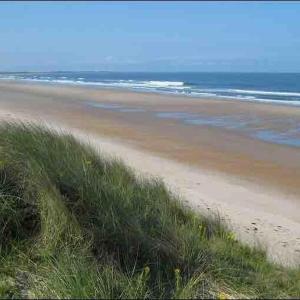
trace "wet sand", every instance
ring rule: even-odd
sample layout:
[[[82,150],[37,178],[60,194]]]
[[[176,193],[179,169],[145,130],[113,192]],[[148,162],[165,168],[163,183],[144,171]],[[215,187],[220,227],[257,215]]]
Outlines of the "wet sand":
[[[182,195],[190,206],[207,212],[218,211],[229,221],[241,239],[252,244],[258,242],[267,245],[269,256],[282,263],[297,264],[300,260],[300,148],[266,142],[252,137],[243,131],[206,125],[194,125],[183,123],[179,119],[156,117],[159,112],[194,114],[216,118],[227,116],[230,121],[234,115],[240,118],[258,118],[260,127],[266,126],[275,130],[282,130],[286,124],[277,120],[292,120],[296,125],[300,118],[300,108],[214,99],[197,99],[184,97],[101,89],[86,87],[9,82],[2,81],[0,85],[0,118],[8,120],[15,118],[47,123],[67,129],[86,141],[88,134],[91,140],[107,152],[122,157],[129,164],[137,170],[162,177],[172,190]]]

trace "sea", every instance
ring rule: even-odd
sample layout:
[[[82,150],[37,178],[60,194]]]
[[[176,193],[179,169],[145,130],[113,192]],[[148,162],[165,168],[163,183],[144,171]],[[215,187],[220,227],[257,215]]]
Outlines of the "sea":
[[[228,73],[180,72],[120,72],[98,71],[83,71],[79,72],[69,71],[59,71],[54,72],[4,72],[0,73],[0,79],[21,80],[60,84],[81,85],[88,85],[97,86],[105,88],[113,88],[167,94],[185,95],[195,97],[230,99],[236,99],[241,101],[262,102],[287,105],[300,106],[300,73]]]

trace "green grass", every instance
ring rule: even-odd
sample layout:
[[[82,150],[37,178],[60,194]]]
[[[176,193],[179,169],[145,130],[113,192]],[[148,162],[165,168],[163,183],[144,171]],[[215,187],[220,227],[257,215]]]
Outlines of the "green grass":
[[[217,219],[203,217],[182,206],[177,198],[169,194],[162,182],[155,179],[150,180],[136,177],[134,173],[121,162],[103,159],[91,148],[78,142],[70,135],[64,135],[32,125],[3,123],[0,127],[0,298],[213,298],[239,297],[248,298],[295,298],[300,297],[300,271],[284,268],[267,262],[265,252],[244,246]]]

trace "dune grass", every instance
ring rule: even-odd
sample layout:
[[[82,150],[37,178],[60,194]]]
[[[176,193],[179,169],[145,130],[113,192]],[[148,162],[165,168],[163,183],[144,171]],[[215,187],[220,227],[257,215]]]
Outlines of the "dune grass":
[[[300,271],[281,267],[267,262],[265,253],[257,249],[251,249],[239,243],[218,219],[203,217],[182,206],[180,201],[168,192],[162,182],[156,179],[137,178],[122,162],[101,157],[90,147],[80,143],[73,137],[33,125],[3,123],[0,127],[0,298],[220,298],[296,298],[300,296]]]

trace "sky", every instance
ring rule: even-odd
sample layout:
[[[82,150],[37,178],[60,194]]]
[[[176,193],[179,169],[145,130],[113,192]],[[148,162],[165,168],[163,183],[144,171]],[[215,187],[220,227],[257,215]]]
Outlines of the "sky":
[[[300,72],[300,2],[149,2],[56,2],[0,2],[0,71],[35,71],[80,70],[135,71],[171,72],[175,71],[236,72]]]

